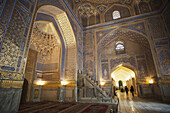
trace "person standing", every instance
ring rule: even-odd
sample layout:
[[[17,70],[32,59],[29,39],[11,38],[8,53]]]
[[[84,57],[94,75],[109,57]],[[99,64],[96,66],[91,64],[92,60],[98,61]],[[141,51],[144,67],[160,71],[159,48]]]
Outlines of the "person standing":
[[[134,89],[132,85],[130,91],[131,92],[133,97],[134,97]]]
[[[127,86],[125,86],[126,95],[128,95],[128,92],[129,90]]]
[[[114,86],[113,88],[114,96],[117,96],[116,91],[116,87]]]

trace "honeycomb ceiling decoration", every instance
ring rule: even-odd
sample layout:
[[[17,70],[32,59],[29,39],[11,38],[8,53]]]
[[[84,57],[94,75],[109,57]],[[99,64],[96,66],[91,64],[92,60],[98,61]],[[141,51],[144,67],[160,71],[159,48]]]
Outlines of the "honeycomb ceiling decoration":
[[[31,46],[37,51],[38,51],[41,56],[41,58],[46,58],[47,56],[52,54],[54,49],[57,47],[58,47],[58,43],[54,35],[55,34],[47,33],[40,31],[39,26],[38,28],[38,23],[35,23],[35,25],[33,29],[33,32],[31,36]]]
[[[96,10],[96,9],[93,8],[89,5],[82,5],[78,7],[79,14],[82,15],[89,17],[92,15],[97,15],[98,14]]]

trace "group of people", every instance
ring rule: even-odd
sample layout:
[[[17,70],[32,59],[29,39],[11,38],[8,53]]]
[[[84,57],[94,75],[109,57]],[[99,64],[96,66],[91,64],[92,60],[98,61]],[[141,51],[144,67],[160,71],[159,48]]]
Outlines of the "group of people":
[[[133,97],[134,95],[134,90],[133,86],[131,86],[130,91],[132,94]],[[128,95],[128,92],[129,90],[127,86],[125,86],[125,90],[127,95]]]
[[[131,86],[130,91],[132,94],[133,97],[134,95],[134,90],[133,86]],[[116,91],[116,87],[114,86],[113,88],[114,96],[117,96]],[[128,95],[129,90],[127,86],[125,86],[126,95]],[[123,89],[122,87],[121,91]]]

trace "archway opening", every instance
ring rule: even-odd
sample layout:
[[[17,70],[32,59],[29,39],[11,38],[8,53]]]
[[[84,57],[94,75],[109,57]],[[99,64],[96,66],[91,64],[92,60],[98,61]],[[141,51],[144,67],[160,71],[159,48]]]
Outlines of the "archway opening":
[[[26,101],[31,101],[33,97],[34,101],[35,100],[39,99],[40,89],[39,86],[46,85],[47,85],[51,82],[49,81],[60,81],[60,77],[61,61],[60,63],[62,56],[61,52],[62,48],[61,41],[52,22],[46,21],[35,21],[30,40],[29,55],[28,53],[27,64],[25,73],[25,77],[28,81],[28,86],[27,90]],[[56,94],[56,97],[52,98],[51,97],[47,97],[46,91],[43,90],[43,92],[41,96],[45,95],[46,98],[41,98],[43,99],[51,101],[53,100],[57,100],[58,96]],[[36,96],[36,94],[37,90],[38,92]],[[32,94],[33,92],[34,90],[34,94]],[[55,87],[57,85],[56,83]]]
[[[60,38],[57,33],[55,28],[52,22],[47,22],[42,21],[38,22],[35,22],[34,25],[33,32],[31,36],[31,42],[30,49],[32,49],[38,52],[37,59],[36,69],[35,76],[36,74],[35,78],[36,80],[40,79],[44,81],[45,80],[60,80],[60,60],[62,56],[61,52],[62,48]]]
[[[127,67],[123,66],[120,66],[114,70],[111,74],[113,85],[114,88],[115,86],[117,90],[118,88],[122,93],[124,90],[126,85],[127,86],[129,90],[131,86],[133,86],[135,90],[135,94],[136,92],[136,76],[134,71]]]
[[[70,22],[68,17],[67,16],[66,12],[54,6],[50,5],[43,5],[37,10],[37,14],[35,20],[34,25],[32,29],[32,33],[30,38],[29,51],[27,59],[27,65],[25,73],[25,77],[28,81],[28,89],[26,97],[26,101],[64,101],[67,99],[70,99],[70,101],[74,101],[75,97],[73,97],[77,94],[74,94],[75,90],[74,88],[76,85],[77,71],[76,73],[77,67],[77,52],[76,39]],[[68,87],[75,86],[69,91],[71,92],[62,91],[62,87],[66,87],[66,84],[62,84],[63,82],[67,83],[67,88]],[[50,94],[54,95],[52,96],[48,95]],[[65,100],[64,99],[65,96]]]
[[[154,77],[156,74],[156,72],[152,54],[151,51],[153,50],[150,48],[150,44],[148,38],[142,34],[133,30],[126,29],[122,28],[117,28],[119,29],[115,29],[106,35],[102,38],[100,38],[96,37],[97,40],[96,45],[97,43],[96,52],[96,73],[98,78],[97,79],[101,81],[109,81],[111,76],[111,73],[121,65],[133,70],[135,74],[137,76],[131,79],[134,83],[135,87],[134,86],[135,92],[139,95],[137,96],[141,96],[144,90],[141,89],[141,86],[144,84],[147,77]],[[115,85],[116,87],[116,81],[115,83],[114,87]],[[123,83],[126,84],[126,83],[127,82]],[[138,82],[138,84],[135,83]]]

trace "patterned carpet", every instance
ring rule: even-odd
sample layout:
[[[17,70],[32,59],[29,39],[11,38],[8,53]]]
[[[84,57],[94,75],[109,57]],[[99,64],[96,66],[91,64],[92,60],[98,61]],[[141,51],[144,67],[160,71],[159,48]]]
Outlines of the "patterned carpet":
[[[20,105],[20,107],[18,113],[110,113],[111,108],[112,109],[116,109],[116,105],[110,104],[102,104],[86,103],[79,103],[67,102],[69,103],[63,102],[35,102],[37,103],[32,103]]]

